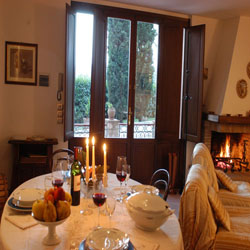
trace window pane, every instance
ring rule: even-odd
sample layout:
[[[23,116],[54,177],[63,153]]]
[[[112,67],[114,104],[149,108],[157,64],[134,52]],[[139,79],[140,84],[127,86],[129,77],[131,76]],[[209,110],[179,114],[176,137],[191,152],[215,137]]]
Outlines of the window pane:
[[[91,87],[91,79],[92,57],[93,35],[93,14],[77,13],[76,18],[76,34],[75,57],[75,77],[74,116],[74,137],[89,137],[89,127],[90,109]]]
[[[129,75],[129,64],[130,42],[130,38],[131,22],[128,20],[116,18],[108,18],[107,37],[107,47],[106,56],[107,60],[106,65],[106,92],[105,115],[105,138],[127,138],[128,106]]]
[[[137,22],[137,40],[136,65],[136,75],[135,98],[134,127],[134,132],[133,137],[138,139],[142,139],[155,138],[155,128],[156,106],[157,80],[158,56],[158,35],[159,25],[151,23],[141,22]]]

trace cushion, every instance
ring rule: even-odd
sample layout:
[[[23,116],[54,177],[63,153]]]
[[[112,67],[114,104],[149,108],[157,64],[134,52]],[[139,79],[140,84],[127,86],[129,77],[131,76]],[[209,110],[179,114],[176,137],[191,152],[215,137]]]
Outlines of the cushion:
[[[249,238],[250,232],[250,212],[249,208],[245,208],[232,206],[225,206],[225,207],[228,212],[230,216],[231,226],[231,230],[229,231],[225,230],[223,227],[219,227],[216,236],[215,245],[214,250],[226,250],[230,249],[239,250],[243,250],[250,249],[250,236]]]
[[[203,143],[197,143],[194,148],[192,156],[192,165],[196,164],[200,164],[206,169],[209,179],[210,185],[214,188],[217,193],[219,190],[218,182],[212,157],[209,150],[205,144]]]
[[[229,214],[218,197],[217,193],[215,192],[214,188],[213,188],[209,186],[208,189],[208,198],[211,206],[214,212],[215,217],[218,222],[226,229],[229,231],[230,231],[231,227],[230,222],[230,218]]]
[[[232,192],[236,192],[237,190],[237,184],[234,183],[231,178],[222,171],[220,170],[215,170],[217,177],[222,184],[224,186],[229,190]]]

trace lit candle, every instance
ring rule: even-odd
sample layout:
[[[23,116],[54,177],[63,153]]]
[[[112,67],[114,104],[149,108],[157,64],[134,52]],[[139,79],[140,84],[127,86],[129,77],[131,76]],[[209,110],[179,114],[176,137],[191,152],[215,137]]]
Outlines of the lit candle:
[[[85,180],[87,184],[89,181],[89,140],[87,137],[86,142],[86,173]]]
[[[106,148],[106,144],[103,145],[104,157],[104,176],[107,176],[107,155]]]
[[[95,180],[96,179],[95,168],[95,139],[93,135],[92,140],[92,179]]]

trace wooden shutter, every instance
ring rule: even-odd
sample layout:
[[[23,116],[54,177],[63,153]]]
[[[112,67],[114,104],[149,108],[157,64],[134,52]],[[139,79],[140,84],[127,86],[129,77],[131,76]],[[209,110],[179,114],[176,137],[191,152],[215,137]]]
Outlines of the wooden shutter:
[[[65,86],[64,113],[64,141],[66,141],[74,137],[74,93],[75,71],[75,15],[72,10],[70,6],[66,3],[66,55],[65,64],[66,62],[65,69]]]
[[[200,25],[198,26],[193,26],[185,29],[185,41],[184,54],[183,77],[182,114],[181,134],[181,138],[189,141],[198,142],[201,140],[201,132],[202,110],[203,79],[204,55],[205,25]]]

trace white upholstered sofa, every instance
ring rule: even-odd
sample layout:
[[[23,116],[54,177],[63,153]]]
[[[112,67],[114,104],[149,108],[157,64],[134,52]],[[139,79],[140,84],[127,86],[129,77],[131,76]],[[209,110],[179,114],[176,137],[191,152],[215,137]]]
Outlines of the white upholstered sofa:
[[[218,180],[210,153],[204,144],[199,143],[194,148],[192,165],[187,176],[186,183],[181,198],[179,213],[179,220],[183,235],[184,246],[185,250],[203,250],[210,249],[231,250],[229,249],[237,250],[250,249],[250,198],[248,190],[250,187],[248,183],[238,182],[231,182],[235,188],[234,192],[224,189],[219,189]]]
[[[196,144],[193,151],[192,160],[192,165],[196,164],[200,164],[205,167],[207,171],[208,177],[209,182],[218,194],[223,204],[228,205],[244,207],[250,207],[250,185],[248,182],[240,181],[234,181],[233,183],[237,186],[234,191],[235,192],[230,191],[227,189],[222,187],[220,188],[212,158],[208,148],[207,147],[204,143],[200,143]],[[218,169],[217,172],[218,174]]]

